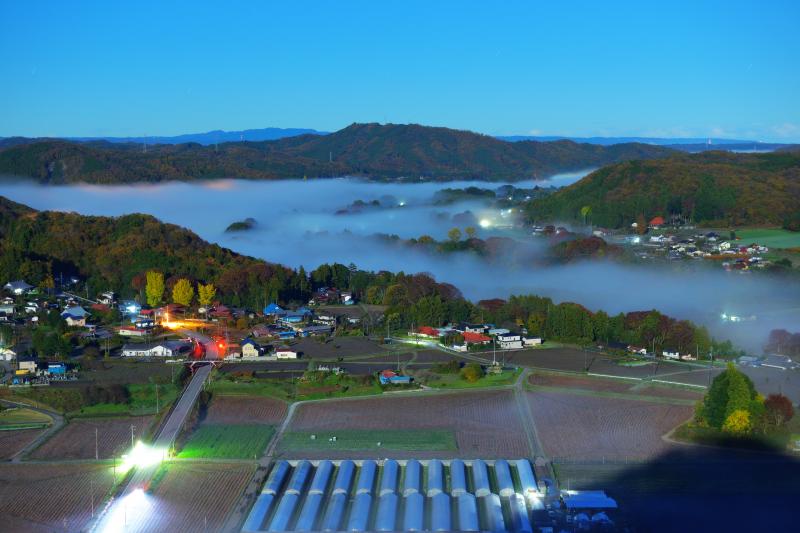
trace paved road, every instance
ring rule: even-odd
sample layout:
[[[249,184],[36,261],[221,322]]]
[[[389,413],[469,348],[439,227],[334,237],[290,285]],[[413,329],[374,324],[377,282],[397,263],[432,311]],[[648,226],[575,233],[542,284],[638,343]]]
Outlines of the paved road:
[[[172,446],[192,409],[213,367],[208,364],[201,367],[197,367],[191,380],[165,422],[161,427],[152,445],[156,449],[167,450]],[[110,505],[90,530],[97,531],[115,531],[120,530],[118,505],[125,505],[126,498],[138,490],[146,488],[159,468],[158,463],[151,466],[136,469],[116,499]],[[135,514],[128,515],[126,510],[125,522],[130,527],[136,530],[135,519]]]

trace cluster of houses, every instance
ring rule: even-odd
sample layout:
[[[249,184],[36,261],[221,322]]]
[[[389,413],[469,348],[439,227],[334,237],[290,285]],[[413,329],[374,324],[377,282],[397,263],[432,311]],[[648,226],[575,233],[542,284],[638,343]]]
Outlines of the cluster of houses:
[[[350,305],[354,305],[356,302],[351,291],[341,291],[335,288],[323,287],[316,290],[315,293],[309,301],[309,305],[313,306],[318,305],[333,305],[337,304]]]
[[[665,233],[647,236],[633,235],[625,236],[623,244],[638,246],[641,250],[637,255],[641,258],[646,259],[657,255],[665,257],[670,260],[695,259],[723,259],[721,266],[727,270],[747,270],[751,268],[762,268],[770,264],[762,256],[770,250],[766,247],[755,243],[744,245],[738,244],[734,239],[723,239],[717,232],[712,232],[682,235]],[[725,258],[730,255],[730,259]]]
[[[607,347],[612,349],[623,350],[631,354],[649,357],[656,357],[656,353],[650,353],[646,348],[633,345],[627,345],[623,343],[610,342]],[[677,350],[665,349],[661,351],[660,357],[669,360],[674,360],[693,361],[697,359],[694,355],[688,353],[682,354]]]
[[[527,337],[522,334],[513,332],[507,329],[496,327],[491,324],[473,324],[463,323],[458,325],[451,325],[439,328],[427,326],[422,326],[408,333],[409,337],[429,339],[437,341],[456,351],[465,352],[476,347],[492,344],[502,350],[517,350],[541,344],[543,339],[534,337]],[[453,343],[453,339],[463,339],[462,343]]]

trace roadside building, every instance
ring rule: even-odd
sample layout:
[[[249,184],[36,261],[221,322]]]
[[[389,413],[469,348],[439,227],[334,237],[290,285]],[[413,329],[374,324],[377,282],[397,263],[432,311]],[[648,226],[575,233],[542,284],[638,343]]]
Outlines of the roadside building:
[[[390,369],[386,369],[379,373],[379,380],[382,385],[386,385],[391,384],[393,385],[410,384],[412,379],[408,376],[402,375]]]
[[[275,352],[275,357],[278,359],[297,359],[299,354],[295,351],[288,347],[278,347]]]
[[[125,357],[175,357],[188,356],[192,349],[192,343],[185,341],[161,341],[148,343],[125,344],[122,349],[122,355]]]
[[[241,354],[242,358],[256,358],[261,357],[264,353],[264,348],[258,343],[252,339],[248,338],[242,341],[241,346]]]
[[[523,348],[523,339],[521,335],[514,333],[505,333],[499,334],[496,337],[499,348],[504,350],[521,349]]]

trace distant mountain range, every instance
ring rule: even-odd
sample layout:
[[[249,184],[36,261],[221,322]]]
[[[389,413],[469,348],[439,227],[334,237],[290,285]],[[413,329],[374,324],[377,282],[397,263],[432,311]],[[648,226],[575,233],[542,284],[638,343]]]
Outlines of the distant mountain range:
[[[696,154],[678,154],[667,159],[644,161],[629,161],[607,166],[590,174],[579,181],[529,205],[527,210],[530,221],[583,221],[583,209],[588,208],[587,220],[594,225],[613,228],[628,226],[642,216],[646,222],[658,215],[668,220],[672,214],[697,223],[719,226],[778,225],[793,228],[800,224],[800,151],[786,151],[762,154],[737,154],[719,151]]]
[[[310,133],[268,141],[223,142],[210,147],[195,143],[149,145],[98,140],[80,142],[56,139],[33,139],[11,138],[0,141],[0,174],[28,177],[45,183],[91,182],[96,183],[126,183],[149,181],[235,178],[264,179],[360,176],[376,179],[483,179],[501,181],[545,178],[556,173],[574,171],[624,161],[667,157],[676,153],[669,148],[637,143],[627,143],[604,146],[563,140],[548,142],[529,141],[509,142],[467,131],[412,125],[354,124],[337,132],[325,135]]]

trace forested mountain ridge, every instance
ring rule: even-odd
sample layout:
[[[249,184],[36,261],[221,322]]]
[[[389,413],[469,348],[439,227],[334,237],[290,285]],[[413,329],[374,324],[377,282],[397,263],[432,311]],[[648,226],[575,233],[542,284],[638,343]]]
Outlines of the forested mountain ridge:
[[[583,221],[582,208],[589,207],[588,221],[597,226],[616,228],[629,225],[641,216],[646,220],[659,215],[668,220],[670,215],[678,215],[699,224],[740,226],[749,225],[780,225],[800,213],[800,152],[781,152],[762,154],[737,154],[725,152],[706,152],[698,154],[674,156],[666,159],[624,162],[602,168],[547,197],[533,201],[526,207],[529,220]]]
[[[517,180],[537,178],[542,179],[559,172],[575,171],[626,160],[666,157],[676,153],[668,148],[635,143],[604,146],[563,141],[543,142],[529,141],[509,142],[471,132],[414,125],[354,124],[337,132],[324,136],[308,134],[271,141],[222,143],[217,146],[204,146],[194,143],[148,146],[146,152],[143,145],[112,143],[102,141],[79,143],[61,140],[32,141],[16,138],[0,145],[0,174],[27,177],[45,183],[119,183],[226,178],[265,179],[330,177],[350,175],[381,179],[403,178]]]

